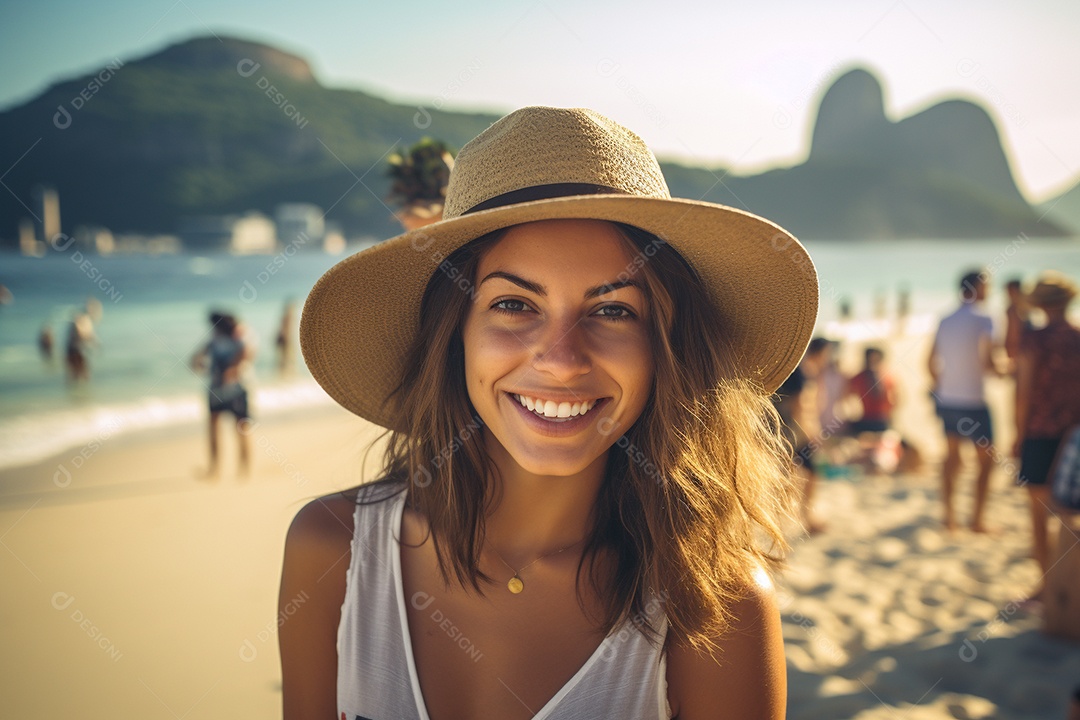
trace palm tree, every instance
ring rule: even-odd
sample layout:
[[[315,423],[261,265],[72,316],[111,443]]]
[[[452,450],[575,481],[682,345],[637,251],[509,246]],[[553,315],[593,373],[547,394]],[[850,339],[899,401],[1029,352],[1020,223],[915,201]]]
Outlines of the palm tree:
[[[407,231],[441,220],[447,185],[454,161],[453,154],[445,143],[425,136],[403,154],[393,153],[388,158],[388,174],[392,181],[389,201],[402,206],[395,214]]]

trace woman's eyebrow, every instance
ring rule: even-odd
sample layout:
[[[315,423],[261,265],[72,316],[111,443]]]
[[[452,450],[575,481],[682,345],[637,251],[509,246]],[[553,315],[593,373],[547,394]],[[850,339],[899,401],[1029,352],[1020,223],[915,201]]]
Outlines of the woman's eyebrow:
[[[542,285],[525,279],[513,274],[503,271],[493,271],[484,277],[478,285],[481,285],[490,279],[501,278],[513,283],[529,291],[542,296],[546,296],[546,288]]]
[[[613,292],[624,287],[634,287],[643,292],[642,286],[637,282],[631,279],[627,279],[603,284],[590,289],[585,294],[585,299],[591,299],[607,293]]]
[[[503,271],[493,271],[484,277],[479,284],[481,285],[490,279],[501,278],[510,282],[526,290],[541,296],[547,296],[546,287],[542,284],[527,280],[511,273]],[[584,295],[584,299],[591,299],[607,293],[613,292],[624,287],[634,287],[642,290],[641,285],[636,281],[629,279],[610,282],[601,284],[587,290]]]

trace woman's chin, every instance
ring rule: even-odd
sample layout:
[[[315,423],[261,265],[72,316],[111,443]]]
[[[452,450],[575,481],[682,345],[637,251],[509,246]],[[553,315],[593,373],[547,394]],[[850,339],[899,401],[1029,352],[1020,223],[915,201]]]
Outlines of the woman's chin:
[[[568,452],[563,453],[553,452],[551,447],[529,451],[519,449],[509,451],[510,458],[523,472],[537,476],[568,477],[583,473],[593,465],[598,458],[593,455],[584,456],[579,452],[574,453]]]

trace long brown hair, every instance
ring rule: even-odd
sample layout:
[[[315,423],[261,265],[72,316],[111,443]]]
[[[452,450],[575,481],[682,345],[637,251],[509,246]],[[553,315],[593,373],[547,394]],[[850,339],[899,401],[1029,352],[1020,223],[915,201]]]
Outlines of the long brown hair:
[[[704,650],[730,625],[729,606],[757,581],[756,574],[779,563],[786,544],[780,523],[792,500],[791,453],[779,432],[779,418],[761,385],[748,379],[725,335],[723,322],[692,267],[664,241],[636,227],[616,223],[635,259],[624,272],[641,277],[650,303],[650,337],[656,365],[650,402],[630,428],[597,428],[612,435],[605,475],[594,509],[595,523],[578,567],[578,594],[586,576],[601,600],[600,624],[605,634],[627,618],[655,639],[657,635],[653,599],[664,600],[666,617],[676,636]],[[404,487],[409,505],[427,519],[443,579],[480,591],[490,579],[478,569],[484,538],[488,479],[495,470],[483,447],[481,422],[471,404],[466,388],[461,327],[472,300],[477,265],[485,250],[502,237],[502,229],[467,244],[441,264],[425,289],[417,333],[392,401],[398,406],[401,430],[391,432],[385,451],[386,484]],[[614,573],[602,574],[593,560],[603,550],[614,559]]]

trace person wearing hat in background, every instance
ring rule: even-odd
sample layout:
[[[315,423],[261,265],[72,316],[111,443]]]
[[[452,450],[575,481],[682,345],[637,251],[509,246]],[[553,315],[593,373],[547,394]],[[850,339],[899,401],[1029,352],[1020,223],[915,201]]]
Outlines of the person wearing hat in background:
[[[795,238],[766,220],[720,205],[672,198],[654,156],[635,133],[591,110],[529,107],[502,118],[461,149],[449,182],[443,219],[340,261],[315,284],[301,313],[300,346],[315,379],[345,409],[388,429],[383,475],[375,482],[314,500],[297,512],[286,539],[279,603],[290,614],[279,630],[285,719],[327,717],[669,718],[713,717],[721,706],[730,718],[782,718],[785,712],[786,672],[777,603],[768,573],[786,543],[781,523],[795,498],[791,460],[769,397],[802,357],[815,322],[818,292],[814,264]]]
[[[1080,329],[1070,324],[1066,316],[1067,307],[1077,293],[1076,285],[1060,272],[1048,271],[1041,275],[1028,297],[1028,302],[1046,314],[1046,326],[1026,331],[1021,339],[1017,361],[1016,427],[1016,445],[1013,453],[1020,458],[1018,484],[1027,487],[1030,496],[1033,537],[1033,553],[1041,572],[1039,584],[1027,599],[1027,604],[1033,605],[1041,599],[1045,577],[1050,565],[1048,535],[1050,492],[1048,477],[1062,439],[1067,430],[1080,423]]]

